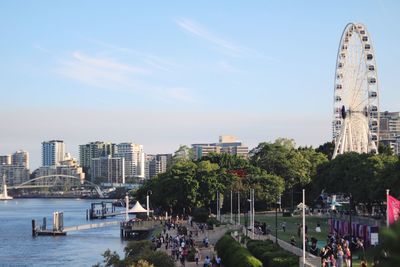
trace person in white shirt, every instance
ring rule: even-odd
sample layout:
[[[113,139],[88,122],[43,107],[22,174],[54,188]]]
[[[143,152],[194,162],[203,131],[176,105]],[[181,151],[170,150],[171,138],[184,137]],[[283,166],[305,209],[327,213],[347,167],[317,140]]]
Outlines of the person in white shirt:
[[[205,258],[203,267],[209,267],[211,263],[211,261],[209,257],[210,256],[206,256],[206,258]]]
[[[221,265],[222,260],[221,259],[218,255],[216,258],[216,263],[218,267],[222,266]]]

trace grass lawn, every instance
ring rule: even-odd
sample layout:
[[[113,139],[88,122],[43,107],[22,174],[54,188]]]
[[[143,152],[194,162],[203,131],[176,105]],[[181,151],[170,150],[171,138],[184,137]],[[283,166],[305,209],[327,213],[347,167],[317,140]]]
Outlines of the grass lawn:
[[[284,217],[283,218],[282,213],[278,213],[278,238],[285,241],[289,243],[292,236],[295,236],[297,246],[300,247],[302,246],[302,239],[298,235],[298,228],[302,223],[302,216]],[[309,237],[315,237],[318,241],[318,246],[321,247],[326,244],[327,237],[329,233],[328,226],[328,217],[322,216],[306,216],[306,224],[308,228],[308,233]],[[275,214],[255,214],[255,220],[262,223],[266,223],[268,229],[270,229],[272,235],[275,235]],[[371,265],[372,261],[372,257],[371,250],[367,250],[366,254],[369,265]],[[353,266],[356,267],[360,266],[360,260],[353,259]],[[318,234],[315,230],[317,223],[319,223],[322,231]],[[286,222],[286,231],[284,232],[281,226],[281,222]],[[241,223],[244,224],[244,218],[242,215],[241,219]]]

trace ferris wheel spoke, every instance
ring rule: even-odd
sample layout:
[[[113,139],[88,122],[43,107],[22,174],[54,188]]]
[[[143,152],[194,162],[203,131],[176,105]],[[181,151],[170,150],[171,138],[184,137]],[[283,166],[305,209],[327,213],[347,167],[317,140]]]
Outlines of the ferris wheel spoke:
[[[359,78],[357,78],[356,86],[355,87],[351,104],[352,105],[357,104],[355,103],[360,96],[368,90],[363,90],[362,86],[363,86],[366,81],[364,80],[366,79],[362,77],[365,75],[366,75],[366,71],[364,71],[364,75]]]

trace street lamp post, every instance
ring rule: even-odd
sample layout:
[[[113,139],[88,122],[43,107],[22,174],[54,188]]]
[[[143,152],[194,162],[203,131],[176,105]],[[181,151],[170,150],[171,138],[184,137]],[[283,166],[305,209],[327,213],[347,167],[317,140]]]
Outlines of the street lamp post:
[[[125,220],[128,221],[129,219],[129,197],[128,192],[125,197],[125,207],[126,205],[125,210],[126,208]]]
[[[233,193],[231,189],[230,194],[230,209],[231,207],[230,216],[230,223],[233,224]]]
[[[240,193],[238,190],[238,225],[240,225]]]
[[[280,195],[279,197],[276,204],[275,217],[276,224],[275,227],[276,225],[275,238],[276,236],[275,241],[277,245],[278,242],[278,217],[277,219],[278,211],[278,206],[282,205],[281,204],[281,202]]]
[[[217,220],[220,220],[219,209],[220,204],[219,203],[219,191],[217,191],[216,200],[216,216]]]
[[[150,194],[151,196],[152,192],[153,191],[149,190],[148,189],[146,198],[147,212],[147,218],[149,218],[150,212],[150,205],[149,196]]]
[[[352,267],[353,252],[351,248],[352,248],[351,243],[352,245],[352,235],[353,237],[352,230],[352,199],[352,195],[350,192],[349,207],[350,205],[349,215],[349,219],[350,227],[349,225],[350,235],[349,242],[350,258],[350,267]]]
[[[250,198],[248,199],[249,203],[249,227],[251,228],[253,240],[254,238],[254,218],[255,220],[254,213],[254,189],[250,189]]]

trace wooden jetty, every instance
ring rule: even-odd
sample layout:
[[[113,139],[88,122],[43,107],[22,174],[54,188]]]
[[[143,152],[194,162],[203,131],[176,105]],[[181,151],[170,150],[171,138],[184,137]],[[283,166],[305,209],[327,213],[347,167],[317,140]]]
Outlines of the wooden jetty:
[[[53,212],[53,228],[47,228],[47,223],[46,218],[43,218],[43,222],[42,225],[37,226],[35,220],[32,220],[32,236],[65,236],[68,232],[92,229],[111,226],[120,225],[120,230],[121,238],[131,238],[137,235],[142,233],[149,232],[162,222],[158,220],[142,220],[134,219],[127,221],[110,221],[97,223],[93,223],[74,226],[65,227],[63,221],[63,212]]]
[[[48,229],[47,226],[46,218],[43,218],[43,224],[38,226],[36,225],[36,221],[32,219],[32,236],[64,236],[68,233],[66,232],[85,230],[111,226],[120,224],[120,221],[114,221],[97,223],[85,224],[81,225],[64,227],[63,220],[63,212],[53,212],[53,225],[52,229]]]

